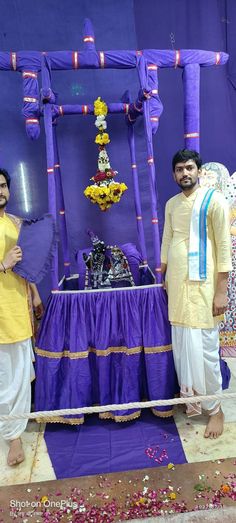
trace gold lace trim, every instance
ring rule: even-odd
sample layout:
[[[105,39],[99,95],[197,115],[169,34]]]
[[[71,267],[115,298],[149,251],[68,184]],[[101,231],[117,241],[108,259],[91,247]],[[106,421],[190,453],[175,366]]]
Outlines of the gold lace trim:
[[[37,423],[47,423],[45,422],[52,423],[59,423],[72,425],[76,425],[83,424],[84,422],[84,416],[80,418],[65,418],[62,416],[56,416],[52,418],[50,417],[48,417],[44,416],[46,417],[36,418]]]
[[[140,418],[141,410],[138,411],[131,414],[122,416],[116,415],[115,415],[111,412],[99,413],[99,418],[102,419],[110,419],[116,422],[121,422],[130,421],[138,418],[139,416]]]
[[[84,423],[84,415],[80,418],[65,418],[64,416],[46,417],[41,418],[36,418],[37,423],[59,423],[71,425],[79,425]],[[141,413],[141,409],[131,414],[122,416],[116,415],[111,412],[99,413],[99,418],[105,420],[112,420],[116,422],[124,422],[131,421],[140,417]],[[167,411],[158,411],[153,408],[151,410],[154,415],[158,417],[169,417],[173,416],[173,410]]]
[[[173,416],[173,410],[165,411],[161,411],[155,410],[153,407],[151,410],[154,415],[158,417],[169,417]]]
[[[124,346],[116,347],[110,347],[106,349],[102,350],[91,347],[88,348],[88,350],[75,352],[71,352],[68,350],[64,350],[60,352],[49,351],[44,349],[36,348],[35,349],[36,354],[43,357],[58,359],[65,357],[72,359],[81,359],[88,358],[89,353],[94,353],[98,356],[108,356],[113,353],[124,353],[129,356],[130,355],[137,354],[143,351],[146,354],[152,354],[165,352],[173,350],[171,345],[164,345],[166,346],[152,347],[140,347],[128,348]]]

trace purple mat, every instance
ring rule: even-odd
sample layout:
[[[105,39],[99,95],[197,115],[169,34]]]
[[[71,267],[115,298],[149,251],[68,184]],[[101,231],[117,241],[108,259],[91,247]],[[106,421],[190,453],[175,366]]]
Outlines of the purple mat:
[[[54,424],[47,424],[45,432],[45,439],[48,451],[57,479],[67,478],[132,470],[152,467],[164,466],[169,463],[180,464],[187,462],[178,432],[173,418],[157,418],[150,412],[145,409],[142,413],[141,418],[135,421],[124,423],[116,423],[97,419],[97,415],[89,415],[84,425],[72,427]]]

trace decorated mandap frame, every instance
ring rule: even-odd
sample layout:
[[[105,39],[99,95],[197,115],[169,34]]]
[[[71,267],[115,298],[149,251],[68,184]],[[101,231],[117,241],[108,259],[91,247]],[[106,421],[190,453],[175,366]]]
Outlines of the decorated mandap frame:
[[[30,51],[0,52],[0,70],[11,70],[21,73],[23,84],[23,113],[28,136],[33,140],[38,138],[40,131],[40,119],[43,118],[45,128],[48,184],[48,211],[59,225],[65,278],[71,278],[66,218],[56,128],[57,119],[65,115],[93,115],[93,105],[58,105],[52,86],[52,70],[107,69],[136,69],[139,77],[140,89],[136,100],[131,101],[127,92],[122,102],[108,103],[108,114],[124,113],[130,155],[130,170],[132,174],[138,241],[142,266],[149,266],[143,224],[135,144],[135,122],[138,117],[143,117],[146,143],[147,175],[149,179],[151,223],[153,238],[155,284],[116,289],[65,291],[59,288],[58,251],[54,252],[51,265],[52,290],[40,328],[37,342],[36,355],[37,372],[35,406],[37,410],[49,410],[81,407],[96,404],[106,405],[140,401],[144,398],[152,400],[172,398],[178,391],[172,353],[170,327],[168,320],[166,295],[161,282],[160,255],[160,240],[158,223],[153,136],[157,131],[163,107],[158,92],[158,69],[167,68],[183,68],[184,116],[184,147],[199,151],[200,125],[200,75],[201,67],[224,65],[228,59],[227,53],[198,50],[130,50],[96,51],[93,26],[87,18],[84,23],[83,36],[84,50],[45,52]],[[134,419],[140,415],[140,409],[102,413],[100,417],[123,421]],[[84,422],[83,415],[54,418],[53,421],[75,424]],[[153,408],[153,413],[158,416],[172,416],[172,407]],[[41,70],[43,89],[39,89],[38,74]]]

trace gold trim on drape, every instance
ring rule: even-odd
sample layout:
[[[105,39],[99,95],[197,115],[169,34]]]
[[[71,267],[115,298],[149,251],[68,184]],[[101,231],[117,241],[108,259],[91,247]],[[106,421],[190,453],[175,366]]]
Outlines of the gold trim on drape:
[[[116,422],[121,422],[130,421],[138,418],[139,416],[140,418],[141,410],[138,411],[131,414],[122,416],[116,415],[111,412],[99,413],[99,418],[107,420],[110,419]]]
[[[50,351],[38,348],[35,348],[35,351],[38,356],[49,358],[59,359],[65,357],[71,359],[83,359],[88,358],[89,353],[93,353],[97,356],[108,356],[111,354],[119,353],[123,353],[127,355],[127,356],[140,353],[140,352],[144,351],[145,354],[153,354],[165,352],[173,350],[171,345],[165,345],[163,346],[149,347],[145,347],[137,346],[139,347],[129,348],[124,346],[116,347],[109,347],[103,350],[90,347],[84,351],[72,352],[68,350],[64,350],[59,352]]]
[[[156,408],[151,408],[152,413],[156,416],[159,417],[169,417],[173,416],[173,410],[165,411],[159,411],[154,409]]]
[[[80,418],[66,418],[63,416],[56,416],[52,418],[50,417],[46,417],[36,418],[37,423],[59,423],[72,425],[76,425],[83,424],[84,422],[84,416]]]
[[[66,418],[63,416],[56,416],[53,418],[44,416],[46,417],[40,418],[36,418],[37,423],[59,423],[71,425],[79,425],[84,423],[84,415],[80,418]],[[141,409],[131,414],[122,416],[116,415],[111,412],[99,413],[99,418],[105,420],[112,420],[119,423],[122,422],[127,422],[139,418],[141,414]],[[158,417],[169,417],[173,416],[173,410],[165,411],[158,411],[153,408],[151,410],[154,415]]]

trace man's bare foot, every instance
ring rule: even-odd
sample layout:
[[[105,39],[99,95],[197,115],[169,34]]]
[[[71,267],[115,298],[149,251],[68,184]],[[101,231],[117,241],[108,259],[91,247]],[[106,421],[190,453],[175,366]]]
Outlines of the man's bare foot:
[[[24,451],[22,445],[21,439],[17,437],[17,439],[10,441],[10,447],[7,460],[7,465],[12,466],[17,465],[24,461],[25,457]]]
[[[224,422],[224,415],[221,409],[220,409],[218,413],[211,416],[209,416],[209,420],[204,434],[204,437],[214,439],[218,438],[223,432]]]

